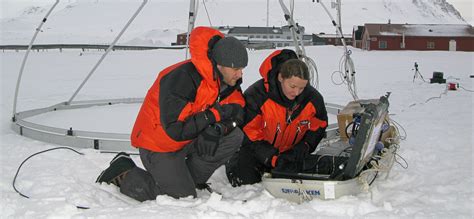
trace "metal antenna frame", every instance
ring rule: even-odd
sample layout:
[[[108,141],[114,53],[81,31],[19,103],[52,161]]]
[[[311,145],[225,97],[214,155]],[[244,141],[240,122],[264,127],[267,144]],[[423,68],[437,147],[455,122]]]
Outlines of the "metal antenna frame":
[[[24,69],[27,60],[33,44],[44,23],[46,22],[48,17],[59,2],[59,0],[56,0],[55,2],[46,14],[36,29],[36,30],[30,42],[27,50],[23,59],[20,69],[16,85],[14,97],[13,110],[12,121],[15,122],[16,120],[15,115],[17,112],[17,102],[19,91],[19,89]]]
[[[142,4],[139,7],[132,16],[127,23],[122,29],[99,60],[91,70],[84,80],[80,85],[78,88],[67,102],[66,104],[70,105],[72,101],[85,84],[89,79],[108,54],[113,48],[122,35],[133,21],[143,8],[148,1],[149,0],[143,0]]]
[[[33,139],[49,143],[64,145],[80,148],[90,148],[105,151],[137,151],[131,146],[130,139],[130,134],[121,133],[99,132],[79,130],[73,129],[72,127],[68,129],[49,126],[44,125],[28,121],[25,119],[38,115],[57,111],[66,110],[88,108],[94,106],[109,106],[117,104],[138,104],[143,102],[143,98],[130,98],[112,99],[72,101],[77,93],[103,59],[107,53],[111,50],[118,39],[143,7],[148,0],[144,0],[142,4],[107,51],[101,58],[73,96],[69,101],[62,102],[48,107],[28,110],[20,112],[16,112],[16,101],[22,73],[27,59],[27,55],[25,55],[17,84],[15,98],[14,111],[11,128],[20,135]],[[330,124],[326,130],[328,139],[336,138],[338,135],[338,128],[337,123]],[[326,103],[327,112],[335,115],[344,107],[336,104]],[[47,15],[38,28],[30,44],[27,54],[31,51],[31,47],[42,25],[46,20]],[[188,29],[192,30],[196,13],[192,12],[190,18]],[[191,0],[191,10],[195,11],[195,0]],[[48,16],[56,4],[49,10]]]
[[[55,4],[52,6],[37,28],[26,52],[20,70],[15,91],[13,107],[12,126],[12,130],[23,136],[42,141],[56,144],[73,146],[83,148],[90,148],[113,151],[122,150],[134,150],[130,145],[130,134],[109,133],[85,131],[69,129],[65,129],[47,126],[31,122],[24,120],[27,118],[41,114],[55,111],[72,109],[85,108],[93,106],[102,106],[125,103],[126,104],[141,103],[144,98],[132,98],[112,99],[81,101],[71,102],[86,82],[94,72],[106,56],[113,48],[116,43],[131,23],[144,7],[148,0],[144,0],[140,6],[129,20],[115,39],[105,52],[73,95],[68,101],[56,104],[52,106],[44,108],[40,108],[19,112],[17,110],[18,95],[22,77],[27,60],[33,44],[44,23],[47,21],[47,18],[60,1],[56,0]]]
[[[354,100],[358,100],[359,99],[357,93],[355,77],[355,72],[356,74],[355,67],[353,61],[350,56],[352,52],[347,48],[343,34],[341,26],[341,24],[336,22],[331,14],[325,5],[322,1],[323,0],[318,0],[317,3],[319,3],[323,8],[326,12],[327,14],[330,18],[333,25],[336,29],[337,32],[340,36],[341,43],[343,44],[344,50],[344,59],[342,60],[344,68],[344,80],[348,87],[349,92],[352,96]],[[340,9],[341,0],[338,0],[338,6],[336,6]]]

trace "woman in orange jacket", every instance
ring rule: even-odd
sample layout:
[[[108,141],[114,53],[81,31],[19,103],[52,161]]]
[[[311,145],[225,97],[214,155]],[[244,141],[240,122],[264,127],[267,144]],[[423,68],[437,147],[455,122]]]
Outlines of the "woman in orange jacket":
[[[260,72],[262,79],[256,82],[245,91],[244,96],[246,101],[245,112],[245,118],[243,129],[246,137],[240,150],[226,165],[226,173],[232,185],[251,184],[260,182],[262,174],[269,171],[277,165],[281,165],[285,162],[300,162],[315,149],[324,136],[328,118],[327,113],[322,95],[308,83],[309,79],[309,73],[307,65],[298,59],[294,51],[285,49],[274,52],[261,63]]]

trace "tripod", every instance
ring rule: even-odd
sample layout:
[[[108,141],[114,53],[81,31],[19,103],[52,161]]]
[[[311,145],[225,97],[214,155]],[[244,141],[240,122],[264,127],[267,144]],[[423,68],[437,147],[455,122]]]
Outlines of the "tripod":
[[[424,81],[422,82],[426,82],[422,75],[419,71],[417,62],[416,61],[414,65],[415,69],[414,68],[415,72],[413,78],[413,83],[415,79],[419,77],[418,76]]]

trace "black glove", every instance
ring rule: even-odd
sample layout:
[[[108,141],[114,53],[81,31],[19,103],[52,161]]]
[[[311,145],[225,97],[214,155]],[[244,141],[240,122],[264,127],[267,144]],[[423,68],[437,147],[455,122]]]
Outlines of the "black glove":
[[[241,186],[242,185],[242,181],[238,176],[237,172],[239,171],[239,151],[235,153],[234,153],[230,159],[225,163],[226,175],[230,183],[233,187]]]
[[[229,103],[231,104],[225,104],[221,105],[219,104],[215,104],[214,107],[219,112],[222,121],[225,120],[229,120],[237,122],[239,125],[243,123],[244,117],[244,112],[242,107],[238,104],[234,103]]]
[[[302,141],[294,145],[293,149],[292,149],[295,156],[295,160],[298,162],[302,162],[310,153],[310,148],[308,144],[306,142]]]
[[[254,145],[255,156],[258,161],[268,167],[272,167],[272,162],[273,156],[277,156],[279,152],[279,150],[267,142],[266,141],[263,141],[259,142],[255,142]]]
[[[238,104],[239,108],[237,108],[235,112],[232,116],[231,120],[232,120],[238,124],[236,125],[242,125],[244,122],[244,109],[239,105]]]
[[[235,129],[237,127],[237,123],[229,120],[225,120],[215,124],[220,127],[220,132],[221,132],[223,136],[225,136]]]
[[[296,157],[294,151],[290,150],[284,152],[279,155],[278,156],[274,169],[276,171],[284,172],[297,173],[299,172],[299,166],[296,161]]]
[[[237,187],[242,185],[243,183],[243,181],[233,172],[226,172],[227,177],[232,187]]]
[[[195,147],[199,156],[214,156],[216,152],[219,145],[219,141],[222,136],[221,126],[215,124],[208,127],[199,134],[197,138],[197,142],[195,143]]]
[[[277,160],[276,161],[275,170],[296,173],[302,171],[305,161],[305,159],[309,156],[310,152],[310,148],[309,146],[306,142],[302,141],[294,145],[292,149],[284,152],[279,155]]]

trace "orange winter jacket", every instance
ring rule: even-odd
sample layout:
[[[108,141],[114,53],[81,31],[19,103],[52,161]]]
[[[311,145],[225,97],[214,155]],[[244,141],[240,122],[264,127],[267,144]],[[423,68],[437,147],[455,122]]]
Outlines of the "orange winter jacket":
[[[260,72],[262,79],[256,82],[247,89],[244,94],[246,101],[245,111],[246,115],[243,130],[250,142],[263,142],[268,145],[269,143],[281,153],[291,149],[296,143],[303,142],[309,146],[310,150],[314,150],[319,142],[324,136],[327,125],[327,113],[322,95],[314,88],[308,85],[298,97],[293,101],[288,100],[282,92],[280,83],[277,79],[278,72],[281,64],[288,59],[298,58],[293,50],[277,50],[264,60],[260,68]],[[259,143],[253,145],[258,147]]]
[[[197,27],[190,33],[190,49],[191,59],[173,65],[160,72],[157,79],[148,91],[137,117],[131,135],[131,144],[135,147],[142,148],[156,152],[171,152],[178,151],[197,137],[199,133],[213,123],[220,121],[219,111],[212,107],[217,101],[221,104],[236,103],[243,107],[245,104],[240,87],[241,82],[220,92],[220,80],[215,63],[209,56],[210,51],[215,43],[225,35],[214,29],[206,27]]]

